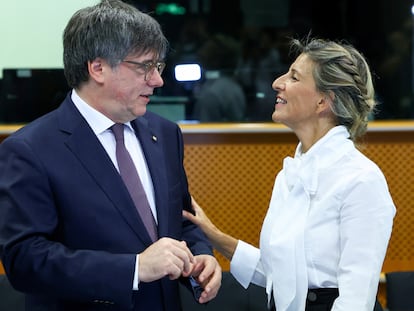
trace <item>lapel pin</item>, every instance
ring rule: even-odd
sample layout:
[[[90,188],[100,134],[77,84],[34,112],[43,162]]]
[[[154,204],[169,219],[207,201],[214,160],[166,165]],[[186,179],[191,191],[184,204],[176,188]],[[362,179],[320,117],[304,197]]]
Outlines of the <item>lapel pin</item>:
[[[157,137],[154,135],[152,135],[152,140],[155,142],[157,142]]]

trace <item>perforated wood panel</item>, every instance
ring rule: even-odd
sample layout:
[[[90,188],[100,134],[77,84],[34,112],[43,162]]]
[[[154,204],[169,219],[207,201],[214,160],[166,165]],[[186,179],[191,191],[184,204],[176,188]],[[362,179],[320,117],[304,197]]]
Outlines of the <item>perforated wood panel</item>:
[[[269,125],[241,126],[241,131],[233,133],[226,132],[227,127],[222,128],[216,125],[211,130],[207,124],[205,132],[200,132],[197,126],[195,133],[191,126],[183,126],[185,145],[185,164],[192,193],[218,227],[234,236],[257,246],[263,218],[267,209],[275,176],[281,168],[283,158],[287,155],[292,155],[298,140],[292,133],[280,132],[268,132]],[[414,270],[414,130],[414,122],[392,122],[388,124],[381,123],[373,124],[365,140],[365,147],[362,151],[380,166],[386,176],[397,210],[393,231],[382,272],[406,270]],[[19,126],[10,128],[2,126],[0,130],[0,141]],[[385,284],[381,284],[379,291],[380,302],[386,306]],[[224,270],[229,270],[229,262],[217,253],[218,259]],[[251,132],[245,130],[251,126]],[[0,273],[3,273],[1,265]]]
[[[406,270],[414,270],[414,132],[408,133],[397,133],[384,134],[370,135],[368,141],[367,148],[363,151],[380,166],[386,177],[389,185],[390,190],[397,208],[397,212],[391,238],[383,268],[383,272]]]
[[[185,164],[192,194],[219,228],[237,238],[244,240],[257,246],[262,222],[268,206],[275,176],[281,168],[283,159],[286,155],[292,155],[298,141],[293,134],[285,133],[207,133],[197,134],[185,134]],[[394,131],[370,131],[363,142],[363,152],[380,166],[386,177],[398,211],[395,220],[393,232],[383,269],[384,272],[408,269],[414,269],[414,208],[414,132]],[[229,270],[229,262],[219,254],[216,254],[224,270]]]
[[[188,174],[190,189],[197,202],[203,207],[215,224],[225,232],[254,245],[258,245],[260,229],[269,204],[273,183],[277,173],[281,168],[282,160],[285,155],[293,152],[296,144],[258,144],[254,142],[244,144],[230,142],[221,144],[186,144],[185,149],[185,164]],[[216,254],[224,270],[229,270],[229,262],[217,252]]]

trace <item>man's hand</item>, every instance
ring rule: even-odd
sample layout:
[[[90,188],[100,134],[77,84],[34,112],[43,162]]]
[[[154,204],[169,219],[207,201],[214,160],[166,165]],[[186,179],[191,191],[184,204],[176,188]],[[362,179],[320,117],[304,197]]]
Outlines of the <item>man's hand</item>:
[[[189,276],[193,271],[196,260],[184,241],[179,241],[169,238],[164,237],[154,243],[139,255],[139,280],[143,282],[149,282],[160,279],[163,277],[168,275],[171,280],[177,279],[181,276]]]
[[[215,298],[221,285],[222,274],[222,270],[215,257],[208,255],[200,255],[196,256],[196,263],[193,267],[191,274],[193,276],[203,289],[203,290],[199,299],[199,303],[205,303]]]

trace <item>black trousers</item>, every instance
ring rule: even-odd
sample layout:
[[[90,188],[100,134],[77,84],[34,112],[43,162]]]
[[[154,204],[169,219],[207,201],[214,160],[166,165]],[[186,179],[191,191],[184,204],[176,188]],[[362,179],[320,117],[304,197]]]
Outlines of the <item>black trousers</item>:
[[[339,296],[339,292],[337,288],[322,288],[318,289],[309,289],[308,291],[306,303],[306,311],[330,311],[336,298]]]
[[[321,288],[319,289],[309,289],[307,294],[306,307],[305,311],[330,311],[336,298],[340,295],[337,288]],[[382,307],[377,300],[375,306],[374,311],[382,311]],[[273,296],[272,294],[271,301],[271,306],[270,311],[276,311],[274,303]]]

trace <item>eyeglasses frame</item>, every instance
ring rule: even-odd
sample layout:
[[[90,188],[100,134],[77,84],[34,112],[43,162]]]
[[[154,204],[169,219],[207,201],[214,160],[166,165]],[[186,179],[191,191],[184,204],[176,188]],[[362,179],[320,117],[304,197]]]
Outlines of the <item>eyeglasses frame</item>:
[[[129,60],[124,60],[121,62],[128,63],[135,65],[139,68],[143,70],[144,70],[144,80],[147,81],[151,78],[155,70],[157,70],[160,76],[165,68],[166,64],[167,63],[159,61],[155,62],[152,61],[143,63]]]

